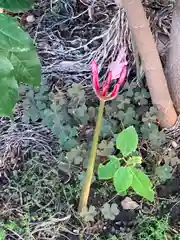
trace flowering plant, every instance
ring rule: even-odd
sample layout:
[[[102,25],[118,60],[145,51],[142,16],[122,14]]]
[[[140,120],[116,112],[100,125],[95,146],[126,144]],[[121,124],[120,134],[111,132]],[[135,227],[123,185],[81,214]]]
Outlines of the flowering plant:
[[[108,75],[106,81],[103,83],[101,91],[100,87],[98,70],[98,66],[95,60],[93,60],[91,65],[92,73],[92,85],[96,95],[99,98],[100,102],[98,114],[96,122],[96,125],[93,138],[91,151],[89,160],[86,174],[85,179],[82,190],[82,193],[80,198],[78,212],[80,213],[84,211],[85,210],[86,211],[89,194],[91,184],[94,170],[94,166],[96,155],[97,148],[102,122],[105,102],[111,100],[113,100],[118,94],[120,88],[125,81],[125,79],[127,71],[127,64],[126,57],[125,48],[124,48],[120,50],[120,51],[115,62],[112,62],[109,66],[109,70]],[[109,94],[109,89],[113,79],[118,79],[118,80],[113,89]]]

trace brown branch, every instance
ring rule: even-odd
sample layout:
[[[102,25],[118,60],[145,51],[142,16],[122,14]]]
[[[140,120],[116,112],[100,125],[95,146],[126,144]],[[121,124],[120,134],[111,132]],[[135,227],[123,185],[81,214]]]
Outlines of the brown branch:
[[[166,80],[158,52],[156,48],[156,45],[151,32],[146,16],[145,12],[142,5],[141,0],[122,0],[122,3],[127,15],[129,26],[135,39],[136,45],[140,55],[143,67],[145,72],[147,84],[150,92],[152,101],[154,105],[156,105],[161,115],[160,123],[162,127],[166,127],[167,128],[172,127],[175,123],[177,119],[177,115],[173,106],[168,89]]]

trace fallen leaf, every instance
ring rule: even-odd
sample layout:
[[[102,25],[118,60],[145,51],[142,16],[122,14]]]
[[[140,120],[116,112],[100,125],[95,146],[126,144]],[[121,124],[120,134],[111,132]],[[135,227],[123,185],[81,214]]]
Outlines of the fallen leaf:
[[[125,199],[121,201],[121,206],[122,204],[123,209],[128,210],[133,210],[139,207],[139,204],[131,199],[132,198],[126,197]]]

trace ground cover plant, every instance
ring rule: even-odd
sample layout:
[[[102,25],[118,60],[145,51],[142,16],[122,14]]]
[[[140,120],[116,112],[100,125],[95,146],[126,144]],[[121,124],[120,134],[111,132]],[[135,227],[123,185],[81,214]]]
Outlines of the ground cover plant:
[[[126,47],[113,45],[111,40],[107,41],[113,33],[108,29],[104,44],[103,39],[94,34],[101,34],[99,28],[106,28],[110,16],[116,30],[116,26],[113,11],[117,11],[116,17],[125,17],[124,12],[117,7],[117,3],[95,2],[95,7],[84,2],[60,1],[15,1],[13,5],[9,0],[0,2],[4,12],[0,15],[0,22],[4,23],[0,28],[1,45],[2,77],[0,81],[3,101],[0,101],[1,116],[0,123],[1,128],[0,141],[0,240],[13,239],[37,240],[46,239],[91,239],[179,239],[179,220],[180,214],[179,207],[180,175],[177,134],[171,142],[170,130],[162,129],[159,107],[152,103],[152,93],[145,84],[140,63],[136,60],[136,70],[131,58],[133,53],[129,51],[130,41]],[[101,50],[94,51],[95,46],[102,50],[102,46],[112,55],[104,62],[103,57],[95,55]],[[123,27],[123,36],[128,38],[125,21]],[[34,16],[34,22],[27,22],[27,16]],[[78,64],[82,65],[84,60],[83,71],[78,70]],[[97,6],[104,14],[100,15],[96,11]],[[90,34],[96,40],[96,44],[89,38]],[[176,124],[172,131],[178,133]],[[84,29],[84,24],[88,26],[87,33]],[[101,78],[106,79],[101,86]],[[85,43],[81,50],[82,39]],[[64,51],[67,58],[62,58]],[[93,61],[88,60],[98,60],[98,65]],[[57,60],[61,57],[64,61]],[[72,58],[74,62],[72,67]]]

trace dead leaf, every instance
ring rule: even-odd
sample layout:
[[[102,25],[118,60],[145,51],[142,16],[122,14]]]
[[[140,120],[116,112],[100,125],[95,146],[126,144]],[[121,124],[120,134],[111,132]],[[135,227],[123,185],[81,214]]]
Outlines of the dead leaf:
[[[123,209],[128,210],[133,210],[139,207],[139,204],[131,199],[132,198],[126,197],[125,199],[121,201],[121,206],[122,204]]]

